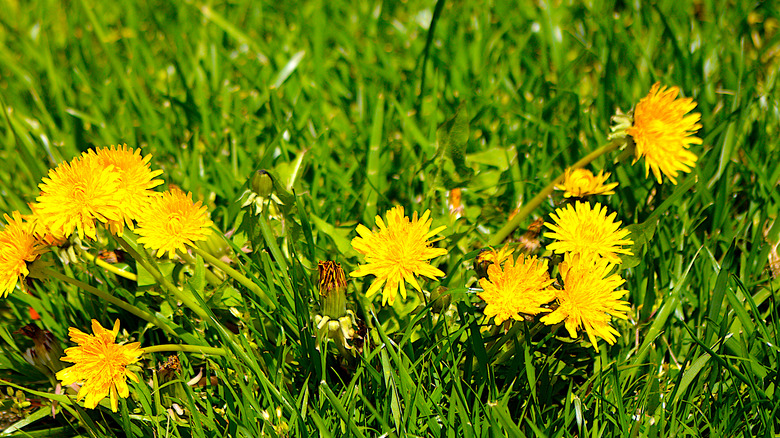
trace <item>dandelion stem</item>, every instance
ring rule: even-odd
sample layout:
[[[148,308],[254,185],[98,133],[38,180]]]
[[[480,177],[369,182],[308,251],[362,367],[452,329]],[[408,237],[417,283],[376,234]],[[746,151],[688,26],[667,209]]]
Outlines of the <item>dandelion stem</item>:
[[[93,255],[89,252],[78,246],[76,246],[80,252],[81,256],[98,266],[114,274],[125,278],[132,281],[137,282],[137,275],[130,272],[124,271],[113,265]]]
[[[116,236],[115,237],[123,248],[145,269],[154,277],[155,281],[159,284],[185,305],[188,307],[200,317],[205,320],[210,320],[211,318],[205,310],[191,297],[183,293],[167,279],[166,279],[155,265],[149,261],[122,237]]]
[[[205,277],[208,282],[213,286],[217,286],[221,285],[224,281],[224,279],[218,277],[215,273],[208,269],[205,269]],[[186,251],[177,250],[177,255],[190,264],[194,266],[196,264],[196,260]]]
[[[266,294],[258,285],[236,270],[232,268],[226,263],[222,261],[205,251],[195,246],[192,247],[192,251],[201,256],[204,260],[232,277],[242,285],[253,292],[265,302],[270,307],[271,311],[277,307],[275,305]]]
[[[518,211],[501,229],[497,231],[489,241],[489,246],[498,246],[519,226],[521,222],[547,198],[553,191],[555,186],[561,182],[564,177],[564,173],[563,172]],[[582,158],[570,167],[574,169],[583,167],[602,155],[606,154],[617,149],[622,144],[618,141],[612,141],[599,148]]]
[[[170,352],[178,351],[192,353],[200,353],[214,355],[225,356],[227,353],[224,348],[213,347],[183,344],[163,344],[142,348],[145,353]]]
[[[158,327],[173,337],[179,337],[176,332],[161,320],[152,314],[142,310],[110,294],[83,282],[67,276],[59,272],[49,268],[41,267],[41,274],[49,276],[70,284],[76,287],[116,306]]]

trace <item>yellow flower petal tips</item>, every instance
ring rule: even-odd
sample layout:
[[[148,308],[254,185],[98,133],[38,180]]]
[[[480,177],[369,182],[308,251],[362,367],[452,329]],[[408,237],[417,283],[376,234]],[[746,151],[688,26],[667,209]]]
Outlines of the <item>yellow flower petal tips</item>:
[[[366,294],[370,298],[382,289],[382,304],[393,303],[399,291],[402,298],[406,298],[406,282],[418,291],[422,290],[415,277],[419,275],[432,279],[443,276],[443,272],[429,264],[429,260],[448,253],[446,249],[432,247],[428,240],[447,227],[442,226],[431,231],[430,211],[425,211],[421,217],[414,213],[411,220],[404,216],[404,207],[398,206],[387,212],[387,224],[377,215],[374,221],[380,230],[373,232],[360,223],[356,230],[359,236],[352,240],[353,248],[365,256],[365,263],[349,274],[353,277],[362,277],[368,275],[377,276]]]
[[[69,337],[79,346],[66,349],[63,361],[75,363],[70,367],[59,371],[56,375],[57,379],[61,380],[63,386],[79,383],[83,383],[77,395],[78,400],[85,399],[84,403],[86,408],[94,409],[102,399],[109,395],[112,411],[116,412],[118,407],[118,397],[127,398],[129,394],[129,388],[126,381],[127,377],[135,382],[139,381],[138,375],[127,369],[127,365],[135,364],[143,353],[139,343],[120,345],[115,343],[115,339],[119,331],[119,320],[117,319],[112,330],[108,330],[102,327],[99,322],[93,319],[92,325],[93,336],[72,327],[69,330]]]

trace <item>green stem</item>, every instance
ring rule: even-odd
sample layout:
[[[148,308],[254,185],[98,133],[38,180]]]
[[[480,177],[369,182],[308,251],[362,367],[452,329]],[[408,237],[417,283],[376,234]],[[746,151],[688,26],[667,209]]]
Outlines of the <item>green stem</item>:
[[[137,275],[130,272],[123,271],[115,266],[106,262],[98,257],[94,256],[89,252],[80,247],[76,246],[80,252],[81,256],[85,258],[89,261],[102,268],[117,275],[125,278],[132,281],[137,282]]]
[[[155,281],[204,320],[211,319],[206,311],[191,297],[184,294],[167,279],[166,279],[155,265],[149,261],[122,237],[116,236],[115,237],[123,248],[145,269],[154,277]]]
[[[564,177],[564,173],[563,172],[518,211],[489,241],[488,246],[498,246],[519,226],[521,222],[547,198],[553,191],[556,185],[560,183]],[[574,169],[583,167],[602,155],[618,149],[621,144],[619,141],[612,141],[592,152],[581,159],[569,168]]]
[[[88,284],[67,276],[57,271],[47,268],[40,268],[42,274],[55,278],[72,285],[84,291],[92,294],[103,300],[108,302],[158,327],[173,337],[178,337],[177,333],[160,319],[155,316],[103,291],[96,288]]]
[[[224,280],[218,277],[215,273],[208,269],[205,269],[205,277],[208,282],[213,286],[218,286],[222,284]],[[188,264],[195,265],[196,261],[187,251],[181,251],[177,251],[177,255]]]
[[[275,305],[266,294],[258,285],[236,270],[232,268],[226,263],[222,261],[205,251],[196,246],[192,246],[192,251],[201,256],[205,261],[223,271],[232,277],[242,285],[253,292],[262,299],[270,307],[271,311],[277,307]]]
[[[163,344],[142,348],[145,353],[170,352],[178,351],[192,353],[200,353],[214,355],[225,356],[227,353],[224,348],[201,346],[185,344]]]

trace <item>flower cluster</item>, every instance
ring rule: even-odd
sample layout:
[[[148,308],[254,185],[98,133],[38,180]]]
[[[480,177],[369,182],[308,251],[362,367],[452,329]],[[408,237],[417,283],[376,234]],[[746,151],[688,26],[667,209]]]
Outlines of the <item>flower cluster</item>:
[[[619,271],[623,258],[633,255],[631,234],[605,205],[589,198],[614,194],[619,183],[606,181],[612,174],[599,169],[598,174],[581,167],[585,160],[568,169],[546,189],[550,193],[554,187],[563,191],[562,205],[554,209],[547,221],[541,218],[528,229],[522,244],[484,250],[476,256],[477,296],[485,303],[482,314],[496,332],[506,323],[538,319],[541,324],[563,326],[572,339],[584,334],[598,353],[598,339],[614,345],[620,332],[611,325],[612,318],[627,319],[630,308]],[[157,257],[181,255],[186,260],[187,247],[209,239],[213,225],[206,206],[178,188],[159,192],[161,170],[151,170],[151,156],[124,145],[90,150],[50,170],[39,185],[40,191],[27,216],[16,211],[4,216],[6,226],[0,230],[0,297],[10,294],[28,276],[46,270],[32,264],[50,247],[73,241],[110,236],[124,243],[125,232]],[[360,223],[350,244],[362,259],[348,276],[355,278],[375,277],[364,289],[367,299],[380,294],[382,305],[393,305],[398,297],[406,300],[408,287],[424,295],[424,279],[438,281],[446,274],[436,262],[448,255],[448,249],[437,243],[446,227],[440,223],[460,217],[464,212],[460,189],[451,191],[451,213],[440,220],[432,217],[430,209],[407,217],[403,206],[396,206],[374,220],[374,230]],[[687,149],[703,141],[694,135],[700,127],[700,114],[688,114],[696,105],[690,98],[677,100],[679,89],[655,85],[630,114],[619,114],[611,139],[636,155],[634,161],[644,158],[646,177],[651,171],[659,184],[664,176],[676,185],[679,172],[691,172],[698,157]],[[127,381],[141,382],[133,369],[144,353],[163,350],[142,349],[139,343],[118,344],[119,320],[110,331],[92,319],[92,335],[70,327],[69,336],[78,346],[66,349],[61,360],[74,365],[54,371],[63,385],[79,386],[77,397],[88,408],[95,408],[106,397],[113,412],[117,411],[119,398],[128,398],[130,391]],[[318,350],[324,340],[333,340],[344,355],[354,359],[361,350],[364,337],[356,314],[347,308],[347,277],[338,262],[325,261],[318,263],[320,310],[312,318],[316,331]],[[242,206],[251,208],[251,219],[264,213],[284,218],[288,209],[265,209],[265,205],[291,206],[275,195],[271,174],[259,170],[251,181],[252,191]],[[449,278],[434,288],[430,308],[441,317],[455,319],[450,311]],[[172,286],[168,290],[205,320],[209,314]],[[210,254],[209,264],[236,278],[241,274]],[[266,291],[245,277],[241,284],[261,298]],[[158,317],[139,310],[142,317],[156,324]],[[551,241],[544,248],[540,236]],[[215,274],[208,281],[220,280]]]

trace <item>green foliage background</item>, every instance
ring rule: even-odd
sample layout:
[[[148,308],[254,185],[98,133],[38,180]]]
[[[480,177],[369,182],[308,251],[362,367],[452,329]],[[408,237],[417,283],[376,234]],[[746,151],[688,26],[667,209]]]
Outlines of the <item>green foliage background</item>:
[[[217,384],[196,389],[182,384],[175,398],[187,411],[182,422],[168,416],[166,400],[141,383],[115,416],[106,410],[38,417],[25,432],[105,436],[519,436],[772,436],[779,433],[777,290],[778,191],[780,152],[778,145],[778,11],[772,3],[662,0],[650,2],[404,1],[214,2],[0,0],[0,212],[26,211],[48,169],[92,147],[126,143],[153,155],[152,167],[163,169],[166,182],[192,192],[207,204],[218,229],[233,230],[241,220],[237,200],[255,169],[270,169],[296,192],[284,233],[277,222],[268,234],[253,236],[256,251],[243,259],[256,283],[279,300],[276,312],[236,285],[203,291],[216,320],[236,326],[252,357],[181,355],[185,382],[202,370]],[[529,199],[577,159],[605,143],[615,109],[629,110],[658,80],[697,100],[703,125],[696,169],[677,186],[645,178],[643,164],[604,156],[590,167],[610,171],[618,193],[602,200],[626,224],[643,223],[666,199],[671,199],[637,265],[623,273],[634,312],[629,322],[614,322],[622,337],[599,354],[577,342],[529,331],[525,325],[494,335],[479,330],[485,322],[474,303],[472,259],[517,206]],[[314,349],[309,309],[316,301],[316,261],[339,260],[349,272],[358,262],[348,243],[357,222],[367,224],[395,204],[420,212],[431,208],[435,226],[448,225],[442,243],[451,253],[440,262],[454,305],[447,324],[429,305],[408,317],[376,307],[362,296],[369,282],[350,281],[351,306],[370,328],[363,356],[352,368],[340,365],[334,354]],[[108,326],[118,317],[129,337],[147,346],[173,341],[124,312],[55,282],[34,282],[35,297],[17,291],[0,303],[0,370],[2,378],[42,392],[53,391],[49,381],[20,357],[27,341],[11,333],[29,322],[28,306],[41,313],[41,324],[66,346],[67,327],[87,328],[92,317]],[[87,265],[66,265],[65,272],[172,320],[185,341],[229,346],[234,341],[209,321],[199,321],[154,290],[144,290]],[[460,109],[470,124],[464,149],[437,155],[437,129]],[[462,186],[465,214],[456,221],[448,213],[447,190]],[[547,216],[559,198],[544,203],[530,219]],[[149,368],[166,358],[159,354],[144,363]],[[492,346],[518,344],[513,354]]]

